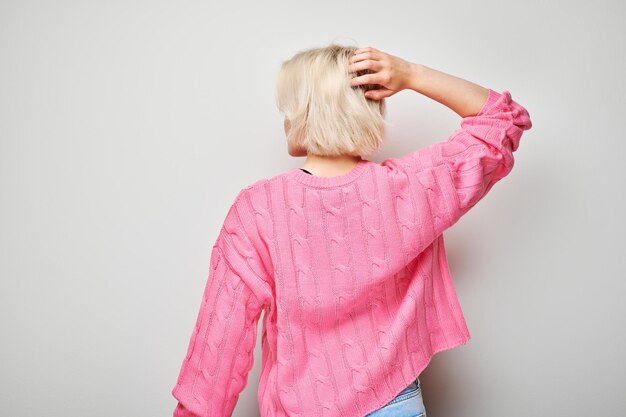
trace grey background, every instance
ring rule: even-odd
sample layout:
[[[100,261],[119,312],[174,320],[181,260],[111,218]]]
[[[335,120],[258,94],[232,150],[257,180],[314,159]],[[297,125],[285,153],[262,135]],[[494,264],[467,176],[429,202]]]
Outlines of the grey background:
[[[241,187],[300,165],[304,159],[288,157],[281,118],[274,103],[274,82],[280,63],[299,50],[335,41],[373,47],[501,91],[506,89],[529,110],[533,123],[517,153],[516,168],[471,212],[445,234],[451,270],[472,338],[465,346],[436,355],[421,377],[428,417],[624,415],[623,379],[626,374],[625,354],[624,167],[625,3],[617,1],[433,2],[306,2],[26,1],[0,1],[0,275],[1,327],[0,416],[169,416],[176,403],[171,394],[194,325],[208,269],[210,250],[229,205]],[[388,99],[388,144],[372,160],[401,155],[447,137],[461,121],[451,110],[416,93],[405,90]],[[235,411],[236,416],[258,416],[256,400],[261,352],[257,343],[255,364]]]

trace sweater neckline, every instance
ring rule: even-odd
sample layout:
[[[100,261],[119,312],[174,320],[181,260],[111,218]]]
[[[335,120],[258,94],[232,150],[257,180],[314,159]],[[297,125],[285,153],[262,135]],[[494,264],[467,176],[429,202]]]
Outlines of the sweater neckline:
[[[322,177],[306,173],[299,168],[295,168],[288,172],[287,176],[303,184],[319,188],[324,188],[342,185],[349,183],[359,177],[365,170],[369,161],[365,159],[360,159],[350,171],[341,175],[329,177]]]

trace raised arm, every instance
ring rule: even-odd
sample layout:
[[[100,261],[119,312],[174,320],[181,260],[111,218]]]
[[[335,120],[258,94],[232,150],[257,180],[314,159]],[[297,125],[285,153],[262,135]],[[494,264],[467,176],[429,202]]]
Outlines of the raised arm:
[[[406,241],[412,254],[416,255],[426,248],[438,236],[480,201],[496,183],[512,170],[514,163],[513,152],[517,150],[523,132],[532,127],[529,112],[513,99],[509,91],[499,92],[424,66],[408,62],[380,51],[367,49],[355,55],[351,70],[369,68],[376,72],[352,78],[353,86],[364,83],[381,85],[379,89],[367,91],[366,96],[373,99],[388,97],[401,89],[413,89],[449,107],[462,117],[460,125],[447,139],[419,149],[401,157],[387,159],[380,164],[389,169],[395,186],[396,200],[406,222],[402,230],[406,231]],[[410,211],[413,216],[404,215]]]
[[[411,67],[411,76],[408,82],[409,88],[446,106],[462,117],[469,117],[477,114],[487,101],[488,95],[488,89],[472,82],[455,76],[426,66],[422,64],[410,63]]]
[[[404,89],[411,89],[448,107],[462,117],[466,117],[477,114],[487,100],[488,89],[472,82],[434,69],[421,64],[414,63],[370,47],[356,50],[350,61],[349,71],[358,74],[364,74],[351,79],[351,83],[354,87],[366,84],[377,84],[380,88],[364,93],[367,98],[378,100],[388,97]]]

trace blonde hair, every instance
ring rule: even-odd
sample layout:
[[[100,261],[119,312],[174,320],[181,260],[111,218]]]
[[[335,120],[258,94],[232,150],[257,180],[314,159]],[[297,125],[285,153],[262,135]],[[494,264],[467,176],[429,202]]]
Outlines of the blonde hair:
[[[283,62],[276,81],[276,96],[278,109],[289,121],[290,127],[287,137],[287,142],[306,149],[308,153],[327,156],[336,156],[344,154],[359,156],[370,155],[382,146],[386,124],[385,117],[386,107],[384,98],[379,100],[368,99],[363,95],[366,91],[377,88],[375,84],[351,86],[349,81],[355,74],[348,71],[349,60],[357,48],[332,43],[328,46],[300,51],[290,59]],[[369,70],[357,71],[356,76],[372,72]]]

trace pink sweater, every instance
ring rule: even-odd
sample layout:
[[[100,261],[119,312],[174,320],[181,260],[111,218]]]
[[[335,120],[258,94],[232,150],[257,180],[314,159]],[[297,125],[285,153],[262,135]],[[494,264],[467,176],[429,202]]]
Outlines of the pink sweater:
[[[462,118],[461,125],[449,138],[400,157],[385,159],[381,164],[363,159],[348,174],[332,177],[315,177],[297,168],[255,182],[241,190],[229,210],[212,250],[209,273],[197,319],[172,395],[178,400],[174,417],[208,417],[231,416],[241,391],[247,386],[261,311],[265,311],[262,330],[262,365],[257,397],[262,417],[361,417],[385,405],[421,374],[435,353],[465,344],[470,337],[449,272],[442,233],[485,196],[494,184],[511,172],[522,132],[532,127],[528,111],[512,99],[508,90],[500,93],[490,89],[488,98],[478,115]]]

